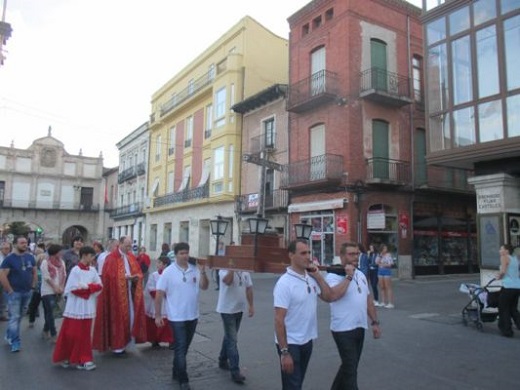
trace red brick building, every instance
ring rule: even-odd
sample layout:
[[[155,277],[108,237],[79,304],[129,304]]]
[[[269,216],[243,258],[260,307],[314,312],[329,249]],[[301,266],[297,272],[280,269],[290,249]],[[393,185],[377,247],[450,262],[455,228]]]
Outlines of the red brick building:
[[[290,191],[289,224],[305,222],[314,226],[311,237],[313,256],[323,263],[332,263],[343,241],[354,241],[388,245],[398,263],[399,277],[410,277],[415,273],[467,272],[471,266],[471,220],[474,213],[474,204],[466,183],[467,171],[445,168],[427,168],[423,94],[423,45],[420,9],[402,0],[367,0],[363,1],[315,0],[288,18],[290,29],[289,51],[289,92],[287,108],[289,112],[289,161],[281,181],[281,187]],[[461,241],[455,244],[442,238],[451,228],[460,233]],[[444,255],[445,251],[457,253],[463,269],[449,268],[457,262]]]

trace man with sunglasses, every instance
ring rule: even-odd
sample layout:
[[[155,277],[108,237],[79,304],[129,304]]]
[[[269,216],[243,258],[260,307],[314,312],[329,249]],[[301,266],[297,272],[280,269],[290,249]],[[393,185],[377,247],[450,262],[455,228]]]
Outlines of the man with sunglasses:
[[[309,247],[306,240],[297,240],[291,242],[288,247],[288,253],[291,264],[277,282],[274,289],[275,333],[275,339],[277,350],[280,360],[282,383],[282,390],[301,390],[307,367],[312,353],[313,340],[317,338],[317,297],[327,302],[332,300],[331,290],[316,267],[312,265]]]
[[[331,323],[330,328],[341,359],[341,364],[330,390],[357,390],[357,370],[363,347],[365,332],[368,327],[368,317],[370,317],[372,330],[374,338],[379,338],[381,333],[375,307],[365,275],[357,268],[360,254],[358,244],[348,242],[341,245],[340,254],[341,262],[347,275],[343,276],[332,273],[327,274],[326,281],[330,286],[334,300],[330,303],[331,311]]]

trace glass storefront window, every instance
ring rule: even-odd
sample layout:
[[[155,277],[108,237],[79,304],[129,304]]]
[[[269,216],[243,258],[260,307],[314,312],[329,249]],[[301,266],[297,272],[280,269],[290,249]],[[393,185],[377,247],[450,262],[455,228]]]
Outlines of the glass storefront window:
[[[476,0],[473,4],[474,22],[475,26],[495,18],[496,16],[496,4],[494,0]]]
[[[446,23],[444,17],[431,22],[427,26],[427,39],[428,45],[430,45],[446,38]]]
[[[504,39],[507,83],[507,89],[510,91],[520,87],[520,73],[517,68],[520,62],[520,16],[517,16],[504,21]]]
[[[520,0],[501,0],[501,10],[502,14],[504,14],[511,11],[516,9],[520,9]]]
[[[499,93],[498,55],[497,52],[497,43],[496,28],[494,25],[480,30],[476,32],[477,54],[478,80],[479,96],[481,98]]]
[[[485,142],[492,141],[504,138],[504,132],[502,116],[502,100],[496,100],[489,102],[480,104],[478,107],[479,127],[479,142]]]
[[[467,102],[473,99],[472,80],[472,70],[471,55],[470,36],[465,36],[452,42],[453,84],[453,95],[454,105],[455,105]]]
[[[437,151],[451,149],[451,139],[449,114],[442,114],[430,118],[430,151]]]
[[[454,142],[455,146],[460,147],[475,144],[475,130],[474,111],[473,107],[470,107],[459,110],[453,112],[454,126]]]
[[[305,215],[300,218],[301,223],[308,223],[312,225],[312,231],[310,239],[310,244],[312,253],[311,258],[313,262],[324,265],[332,264],[335,256],[334,249],[334,232],[335,234],[334,223],[335,219],[334,214],[330,211],[325,211],[321,212],[316,212],[316,214]]]
[[[449,101],[449,90],[447,53],[446,44],[441,44],[428,49],[428,74],[429,86],[428,90],[429,104],[429,108],[432,113],[441,111],[447,108]]]
[[[452,13],[449,17],[449,21],[450,35],[454,35],[460,32],[467,30],[470,26],[469,8],[470,7],[466,6]]]
[[[506,103],[507,105],[507,110],[508,132],[508,138],[520,136],[520,95],[515,95],[508,98]]]

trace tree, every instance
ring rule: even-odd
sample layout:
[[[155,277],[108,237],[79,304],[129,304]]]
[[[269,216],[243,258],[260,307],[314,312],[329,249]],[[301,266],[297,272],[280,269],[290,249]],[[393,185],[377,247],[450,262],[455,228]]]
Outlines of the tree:
[[[10,222],[8,229],[8,234],[11,234],[16,237],[17,236],[27,236],[31,230],[30,226],[29,226],[24,222],[20,221]]]

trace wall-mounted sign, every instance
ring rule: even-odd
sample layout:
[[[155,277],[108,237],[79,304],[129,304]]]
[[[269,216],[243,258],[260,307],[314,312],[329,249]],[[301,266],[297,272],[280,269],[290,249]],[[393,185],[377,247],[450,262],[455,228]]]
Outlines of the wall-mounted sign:
[[[347,234],[348,226],[348,218],[345,216],[338,216],[336,219],[336,230],[337,234],[341,235],[345,235]]]
[[[478,213],[493,213],[500,212],[503,207],[503,192],[494,188],[484,188],[477,191],[477,203]]]
[[[369,210],[367,214],[367,227],[369,230],[372,229],[384,229],[385,227],[385,214],[384,210]]]

